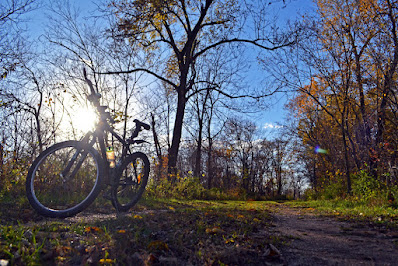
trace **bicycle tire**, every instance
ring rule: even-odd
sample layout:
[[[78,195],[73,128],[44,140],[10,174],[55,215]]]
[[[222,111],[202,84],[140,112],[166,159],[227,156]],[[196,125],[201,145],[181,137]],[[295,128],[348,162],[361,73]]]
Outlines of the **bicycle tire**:
[[[124,160],[121,165],[116,184],[113,185],[112,192],[112,204],[118,211],[123,212],[127,211],[137,203],[142,196],[148,181],[150,166],[149,160],[145,154],[141,152],[135,152]]]
[[[88,207],[95,199],[101,190],[103,181],[104,169],[102,158],[96,150],[92,147],[87,147],[83,148],[83,144],[78,141],[71,140],[55,144],[44,151],[36,158],[29,169],[26,181],[26,189],[27,197],[32,207],[40,214],[47,217],[58,218],[64,218],[75,215]],[[69,172],[64,170],[69,168]]]

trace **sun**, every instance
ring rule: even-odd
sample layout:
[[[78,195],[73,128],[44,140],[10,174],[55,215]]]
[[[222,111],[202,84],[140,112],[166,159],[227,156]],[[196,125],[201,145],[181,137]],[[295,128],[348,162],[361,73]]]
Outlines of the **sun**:
[[[98,116],[93,106],[83,106],[85,107],[78,106],[80,107],[76,107],[73,111],[72,120],[72,124],[74,128],[75,129],[82,132],[82,133],[86,133],[95,129],[95,126],[98,120]]]

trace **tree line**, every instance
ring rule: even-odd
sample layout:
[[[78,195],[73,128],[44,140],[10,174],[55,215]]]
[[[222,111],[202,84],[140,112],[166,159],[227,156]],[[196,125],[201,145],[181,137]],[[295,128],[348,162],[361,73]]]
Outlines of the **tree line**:
[[[388,0],[382,1],[336,1],[318,0],[315,18],[306,18],[303,22],[306,41],[300,42],[289,50],[274,57],[285,66],[280,69],[274,69],[279,81],[295,89],[296,93],[288,106],[295,118],[294,131],[306,146],[303,156],[312,186],[315,190],[321,191],[331,185],[339,186],[339,195],[351,195],[357,178],[365,173],[372,180],[387,188],[391,188],[397,185],[397,112],[397,89],[396,84],[398,57],[397,27],[397,2]],[[327,152],[321,154],[314,152],[317,145]]]
[[[171,183],[181,182],[183,178],[195,178],[199,184],[208,189],[215,188],[255,196],[271,197],[286,195],[299,196],[308,183],[315,192],[321,192],[331,184],[339,184],[341,194],[351,194],[356,181],[355,176],[364,171],[373,179],[389,185],[396,185],[396,152],[397,148],[396,125],[396,70],[398,62],[398,41],[396,32],[397,2],[388,0],[381,1],[369,0],[314,1],[314,11],[282,28],[270,14],[272,10],[285,8],[295,1],[240,1],[236,0],[170,1],[107,1],[97,7],[97,14],[81,17],[73,5],[63,1],[54,1],[47,8],[50,15],[48,26],[40,38],[40,48],[33,49],[32,40],[25,37],[27,32],[17,32],[19,18],[33,9],[41,8],[35,0],[8,0],[3,8],[0,46],[2,75],[0,85],[2,126],[1,145],[1,167],[3,187],[17,175],[23,176],[27,164],[45,148],[61,139],[81,137],[82,133],[76,125],[75,109],[88,103],[84,100],[87,93],[81,72],[82,64],[89,70],[90,75],[118,123],[114,126],[127,138],[131,128],[131,117],[141,117],[153,126],[147,136],[153,145],[147,150],[153,154],[152,180],[157,183],[164,179]],[[276,137],[266,137],[254,122],[244,118],[244,114],[264,110],[273,94],[288,93],[290,118]],[[246,77],[253,65],[262,68],[267,79],[255,85]]]

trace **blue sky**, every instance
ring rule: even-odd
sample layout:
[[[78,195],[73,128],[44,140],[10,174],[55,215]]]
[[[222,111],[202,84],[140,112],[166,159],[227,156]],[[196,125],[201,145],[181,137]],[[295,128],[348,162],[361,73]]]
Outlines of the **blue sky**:
[[[287,112],[284,107],[287,102],[287,95],[279,94],[268,100],[271,104],[269,109],[262,111],[259,113],[249,116],[249,119],[254,120],[259,128],[265,129],[265,131],[272,135],[279,129],[284,122],[287,115]],[[287,6],[278,10],[279,21],[277,22],[283,27],[289,20],[293,21],[303,15],[307,12],[311,13],[313,11],[314,7],[312,0],[287,0]],[[44,32],[47,21],[45,9],[45,5],[52,2],[51,0],[40,1],[43,7],[30,14],[30,21],[28,25],[32,37],[37,38]],[[96,3],[104,2],[102,0],[98,1],[82,0],[70,0],[71,4],[82,12],[83,16],[88,15],[92,11],[96,9]],[[255,68],[259,66],[254,66],[251,75],[253,75],[253,80],[261,80],[261,77],[267,74]],[[274,7],[284,6],[281,0],[280,3],[276,3]]]
[[[288,100],[288,95],[281,93],[276,95],[269,100],[271,104],[270,108],[266,110],[255,116],[257,121],[256,122],[258,127],[264,129],[267,133],[271,135],[275,135],[276,131],[281,128],[288,114],[287,110],[285,110],[285,105]],[[314,5],[313,0],[294,0],[290,2],[287,0],[288,3],[285,8],[279,9],[280,24],[282,28],[288,21],[292,22],[308,13],[314,12]]]

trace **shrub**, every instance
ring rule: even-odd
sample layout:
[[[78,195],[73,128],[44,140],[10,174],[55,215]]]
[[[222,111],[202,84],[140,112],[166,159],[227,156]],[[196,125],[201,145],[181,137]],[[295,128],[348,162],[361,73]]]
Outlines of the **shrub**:
[[[364,170],[361,170],[360,172],[354,175],[352,175],[353,184],[352,188],[353,192],[353,196],[355,196],[359,198],[359,200],[366,202],[379,196],[380,196],[382,189],[382,185],[377,179],[370,175]]]
[[[205,189],[200,182],[199,178],[195,177],[186,177],[182,178],[177,175],[176,181],[173,183],[168,180],[169,179],[164,178],[159,181],[155,182],[150,182],[147,188],[147,194],[154,197],[163,198],[189,199],[203,199],[205,195]]]
[[[205,191],[205,189],[201,183],[200,182],[199,178],[195,177],[186,177],[176,183],[174,190],[174,197],[180,199],[202,199]]]
[[[321,193],[322,194],[322,198],[328,200],[339,198],[343,196],[345,192],[345,189],[344,182],[339,181],[341,182],[333,181],[335,182],[331,182],[326,186],[325,186]]]
[[[303,200],[308,200],[308,201],[312,200],[316,200],[318,198],[317,194],[315,190],[311,188],[307,188],[304,192],[302,196]]]
[[[247,194],[245,190],[241,188],[233,188],[226,190],[220,188],[216,188],[206,189],[201,182],[200,178],[191,176],[185,177],[179,177],[178,175],[174,183],[170,182],[167,178],[163,178],[159,180],[151,179],[148,185],[146,190],[146,194],[151,197],[162,198],[189,199],[188,200],[196,199],[199,200],[247,200]]]

